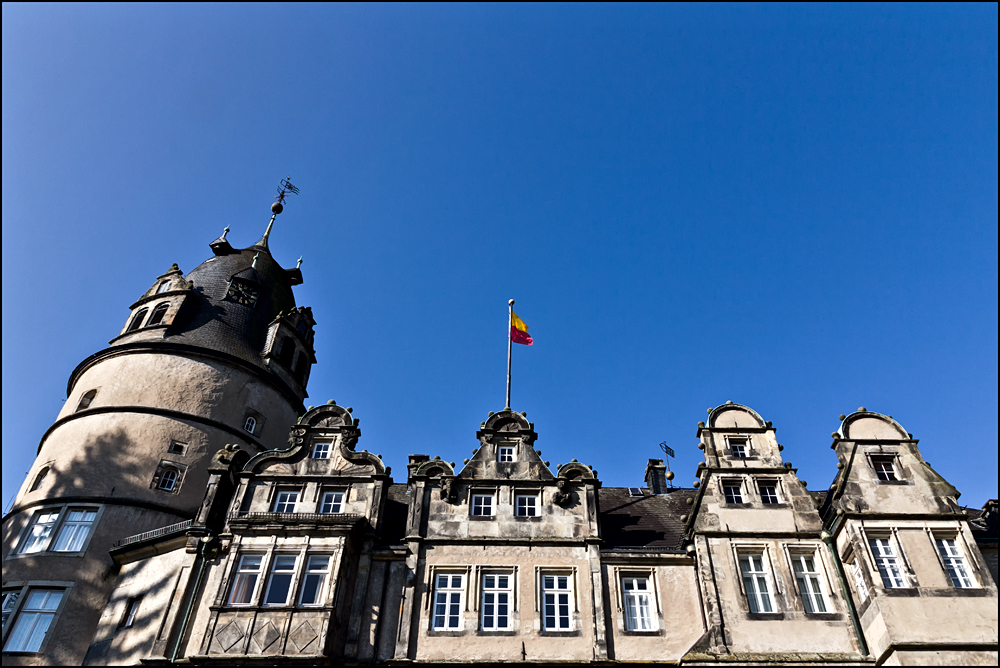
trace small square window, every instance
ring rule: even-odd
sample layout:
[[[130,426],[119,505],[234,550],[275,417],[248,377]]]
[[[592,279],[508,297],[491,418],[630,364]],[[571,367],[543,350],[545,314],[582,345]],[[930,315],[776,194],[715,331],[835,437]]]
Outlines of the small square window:
[[[336,514],[342,512],[343,503],[345,495],[343,491],[336,491],[332,492],[325,492],[322,497],[319,512],[323,514]]]
[[[514,446],[500,446],[498,450],[498,461],[502,463],[508,463],[514,461]]]
[[[728,483],[723,485],[723,489],[726,501],[726,503],[733,504],[740,504],[744,502],[743,500],[741,486],[737,483]]]
[[[279,491],[275,498],[273,512],[278,513],[292,513],[296,512],[296,507],[299,496],[299,491]]]
[[[745,438],[730,438],[728,441],[730,448],[732,458],[746,458],[748,451],[748,440]]]
[[[891,456],[872,456],[871,459],[873,467],[875,470],[878,480],[883,481],[895,481],[899,480],[894,464],[895,457]]]
[[[759,483],[758,488],[762,503],[766,505],[772,505],[779,504],[780,500],[777,493],[777,487],[776,483],[770,481]]]
[[[534,494],[517,494],[515,497],[515,515],[519,517],[533,517],[537,515],[538,505],[538,497]]]
[[[472,516],[494,516],[494,494],[474,494],[472,497]]]
[[[328,442],[317,442],[314,446],[312,454],[312,459],[330,459],[331,448],[332,444]]]
[[[187,445],[188,444],[176,441],[172,441],[168,447],[168,452],[174,454],[184,454]]]

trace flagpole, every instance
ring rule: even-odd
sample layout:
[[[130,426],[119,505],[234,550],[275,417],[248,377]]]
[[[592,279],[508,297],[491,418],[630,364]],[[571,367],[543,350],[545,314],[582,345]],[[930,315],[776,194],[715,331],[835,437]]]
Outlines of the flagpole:
[[[512,344],[511,329],[513,326],[512,316],[513,318],[512,307],[515,301],[511,298],[508,303],[509,307],[508,332],[508,351],[507,372],[506,395],[506,401],[505,410],[510,410],[511,403],[510,398],[511,372],[511,360]]]

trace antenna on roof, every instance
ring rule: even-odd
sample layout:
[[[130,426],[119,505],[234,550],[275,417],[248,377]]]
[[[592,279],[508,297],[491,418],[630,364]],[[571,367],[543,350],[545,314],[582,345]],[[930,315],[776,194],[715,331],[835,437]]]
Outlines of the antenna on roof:
[[[673,487],[672,480],[674,476],[670,470],[669,463],[669,457],[676,457],[673,449],[669,447],[665,440],[659,444],[660,449],[665,453],[665,461],[667,469],[667,473],[666,477],[672,490]]]
[[[268,241],[276,216],[283,211],[283,203],[287,194],[299,194],[299,189],[290,182],[290,177],[287,177],[280,182],[278,190],[278,195],[273,199],[277,200],[271,205],[272,215],[262,239],[254,244],[268,251]]]

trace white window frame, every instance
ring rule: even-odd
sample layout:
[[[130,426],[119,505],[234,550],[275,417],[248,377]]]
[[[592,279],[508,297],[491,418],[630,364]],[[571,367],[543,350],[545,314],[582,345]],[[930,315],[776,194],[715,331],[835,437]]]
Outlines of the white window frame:
[[[329,580],[330,569],[333,561],[332,555],[326,554],[311,554],[306,556],[305,568],[299,590],[298,604],[303,607],[323,606],[325,598],[326,586]],[[305,597],[309,583],[318,580],[314,590],[315,600],[311,602],[306,602]],[[325,559],[325,565],[320,568],[321,561]]]
[[[933,535],[935,545],[941,560],[942,565],[952,584],[956,589],[976,588],[977,584],[962,550],[957,536],[949,536]]]
[[[40,653],[44,647],[50,630],[58,617],[69,592],[68,588],[58,587],[37,586],[27,588],[23,596],[23,602],[10,620],[10,631],[4,640],[3,653]],[[32,602],[33,594],[44,593],[38,607],[28,607]],[[30,626],[23,638],[18,638],[18,632],[22,624]],[[51,605],[51,594],[58,594],[58,599]],[[22,640],[21,644],[15,647],[11,644],[16,640]],[[44,622],[44,628],[38,628]]]
[[[657,616],[657,610],[655,602],[655,593],[651,574],[621,574],[619,582],[621,590],[624,618],[625,630],[632,632],[654,632],[658,630]]]
[[[49,550],[53,552],[68,553],[81,553],[85,550],[97,521],[100,510],[98,507],[79,507],[69,506],[64,509],[58,529],[55,533],[55,538],[50,545]],[[64,537],[69,544],[69,546],[63,545]],[[75,517],[74,515],[84,513],[84,517]],[[67,550],[66,547],[73,547]]]
[[[792,564],[792,570],[806,614],[818,614],[830,612],[824,585],[824,576],[819,554],[815,552],[807,552],[793,551],[789,553]]]
[[[726,442],[731,458],[738,459],[745,459],[749,457],[751,452],[751,441],[750,436],[726,436]],[[736,454],[736,447],[741,448],[741,454]]]
[[[11,617],[17,606],[17,602],[23,592],[23,587],[18,587],[3,591],[2,596],[2,629],[5,633],[7,629],[7,622]]]
[[[46,551],[51,543],[61,515],[64,511],[64,507],[48,507],[36,510],[31,516],[21,536],[17,550],[17,554],[36,554]],[[43,527],[41,531],[36,531],[36,527]]]
[[[333,447],[333,443],[328,441],[321,441],[314,443],[311,459],[325,460],[330,459]]]
[[[896,455],[892,454],[869,454],[869,458],[872,468],[875,473],[877,482],[896,482],[902,480],[898,468]],[[888,473],[886,473],[886,468],[879,465],[884,465],[888,464]],[[892,477],[883,477],[884,474]]]
[[[782,497],[779,491],[779,484],[777,480],[771,479],[756,480],[758,494],[763,505],[779,505],[782,501]],[[765,495],[764,488],[769,488],[773,490],[773,495]],[[773,501],[768,501],[766,496],[773,496]]]
[[[470,510],[472,517],[495,517],[496,513],[496,494],[493,492],[474,492],[471,496]],[[488,503],[482,501],[488,499]]]
[[[889,535],[882,536],[878,535],[874,536],[868,535],[867,541],[876,567],[882,580],[883,587],[887,589],[900,589],[909,588],[909,582],[904,572],[901,558],[897,553],[897,546]]]
[[[516,456],[515,446],[511,445],[499,445],[497,451],[497,461],[500,463],[514,463]]]
[[[540,508],[538,493],[536,492],[515,492],[514,497],[514,513],[516,517],[538,517]],[[526,502],[523,507],[521,503],[522,499]]]
[[[487,632],[509,631],[513,629],[514,595],[514,574],[509,571],[491,571],[482,573],[480,577],[481,586],[480,597],[480,630]],[[505,608],[505,614],[501,614],[501,607]],[[500,625],[501,619],[505,620],[504,626]],[[501,586],[502,581],[507,584]]]
[[[739,573],[744,589],[750,612],[755,614],[760,613],[768,614],[777,612],[775,602],[775,590],[770,572],[767,567],[769,559],[766,551],[742,550],[738,554],[738,563]]]
[[[49,506],[35,510],[27,522],[10,554],[13,558],[25,555],[46,553],[71,554],[80,554],[85,553],[103,513],[103,505],[68,505],[56,507]],[[86,529],[82,539],[76,541],[79,549],[67,550],[63,549],[57,550],[56,547],[67,529],[73,527]],[[94,512],[93,518],[88,520],[81,518],[72,518],[72,513]],[[38,539],[32,537],[36,534],[35,528],[43,524],[48,528]],[[41,524],[38,520],[46,516],[49,520]]]
[[[227,598],[227,605],[233,607],[240,607],[253,606],[264,569],[265,553],[246,553],[238,555],[229,594]],[[234,600],[238,590],[247,591],[245,584],[241,589],[241,583],[250,582],[247,600],[238,602]],[[250,566],[245,562],[257,559],[256,567]]]
[[[543,631],[551,633],[562,633],[574,631],[575,594],[574,589],[574,574],[567,572],[550,572],[542,571],[540,575],[541,605],[541,627]],[[565,582],[565,587],[561,586]]]
[[[159,480],[157,484],[157,489],[163,491],[170,492],[174,492],[176,489],[180,480],[180,471],[174,467],[164,467],[160,474]]]
[[[742,480],[730,479],[722,479],[721,484],[723,497],[725,504],[739,504],[746,503],[743,487]],[[730,500],[727,489],[735,488],[737,492],[739,500]]]
[[[133,627],[141,605],[143,596],[138,596],[127,599],[124,617],[123,616],[121,624],[122,628],[129,628]]]
[[[343,509],[346,501],[346,491],[342,490],[333,490],[323,492],[320,499],[319,514],[339,514],[343,513]],[[330,509],[327,510],[328,505]]]
[[[251,415],[246,417],[243,427],[245,431],[251,434],[255,433],[257,425],[257,418]]]
[[[300,490],[282,490],[280,489],[276,491],[274,501],[272,505],[272,512],[277,513],[293,513],[297,512],[297,507],[302,495]],[[293,508],[290,510],[285,509],[279,510],[279,507],[286,507],[290,502]]]
[[[432,631],[461,631],[464,627],[464,619],[463,615],[465,598],[465,573],[447,572],[434,572],[434,595],[431,612]]]
[[[855,588],[861,602],[866,601],[870,595],[868,587],[863,574],[864,565],[862,565],[863,561],[857,554],[853,554],[848,563],[850,567],[854,580]]]
[[[268,580],[261,603],[265,607],[283,607],[288,606],[293,594],[299,562],[299,554],[277,553],[271,556],[271,562],[268,571]],[[285,597],[280,601],[270,601],[272,590],[276,583],[280,586],[285,586]],[[286,576],[288,584],[281,584]],[[289,559],[291,564],[288,568]]]

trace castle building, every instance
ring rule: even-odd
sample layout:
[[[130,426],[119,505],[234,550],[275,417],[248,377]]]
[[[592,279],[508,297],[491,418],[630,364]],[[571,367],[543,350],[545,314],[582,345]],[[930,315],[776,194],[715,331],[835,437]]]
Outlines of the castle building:
[[[997,664],[997,501],[976,509],[958,505],[958,492],[923,460],[914,437],[890,416],[862,409],[842,417],[831,441],[837,463],[831,486],[811,492],[783,456],[773,425],[748,407],[728,402],[714,408],[695,430],[705,457],[692,488],[674,488],[662,460],[648,460],[643,488],[605,488],[593,468],[574,460],[553,468],[536,446],[538,435],[525,412],[491,411],[476,433],[479,445],[461,465],[428,455],[409,455],[404,482],[396,483],[382,457],[360,448],[361,430],[352,410],[332,402],[305,409],[315,323],[310,309],[296,306],[291,287],[302,282],[301,270],[280,267],[267,249],[271,227],[250,249],[234,249],[224,235],[210,244],[214,255],[185,276],[174,264],[133,305],[120,333],[70,374],[67,405],[41,439],[37,458],[3,523],[3,665],[82,665],[295,663],[308,665],[455,662],[738,664],[920,665]]]

